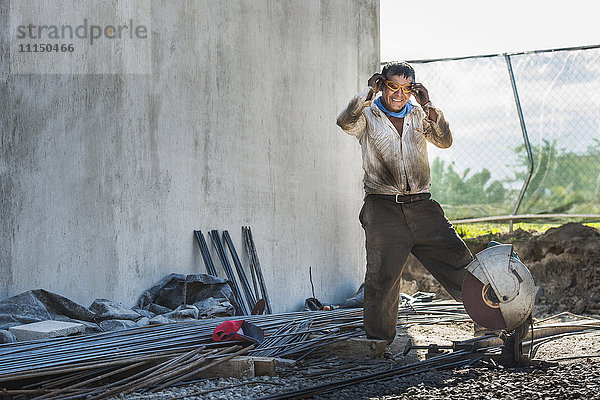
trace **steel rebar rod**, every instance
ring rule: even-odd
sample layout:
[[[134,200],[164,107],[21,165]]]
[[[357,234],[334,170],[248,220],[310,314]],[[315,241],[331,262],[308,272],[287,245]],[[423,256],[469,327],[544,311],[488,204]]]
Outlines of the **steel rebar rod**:
[[[38,381],[35,384],[25,385],[21,387],[24,389],[30,388],[38,385],[43,388],[57,388],[74,381],[78,382],[91,376],[95,376],[97,375],[114,369],[115,367],[112,366],[110,367],[95,369],[91,371],[85,371],[72,373],[67,376],[59,376],[52,379],[45,380],[40,386]]]
[[[252,282],[255,295],[257,300],[261,298],[258,283],[257,274],[252,261],[249,256],[246,252],[248,260],[248,264],[251,274]]]
[[[126,387],[134,382],[138,379],[147,379],[152,376],[162,373],[176,365],[181,361],[187,360],[197,354],[190,352],[173,359],[167,360],[166,361],[130,376],[95,389],[85,394],[85,397],[100,394],[107,389],[113,390],[117,387]],[[215,350],[210,350],[204,353],[205,356],[209,356],[217,351]],[[78,399],[79,396],[73,397]]]
[[[171,385],[177,379],[186,373],[168,360],[180,357],[183,351],[189,351],[190,343],[201,344],[209,351],[207,346],[214,346],[211,336],[215,326],[222,321],[236,318],[226,317],[217,319],[167,324],[134,329],[117,333],[104,333],[66,340],[53,340],[36,343],[24,343],[20,346],[0,346],[0,381],[13,381],[27,377],[34,379],[43,379],[41,385],[52,375],[68,373],[73,374],[63,379],[73,381],[83,371],[91,371],[85,378],[95,383],[94,377],[111,372],[105,368],[125,369],[137,362],[151,362],[151,355],[141,356],[144,352],[170,348],[177,351],[162,355],[167,358],[160,364],[166,369],[142,376],[131,376],[121,381],[120,386],[108,385],[103,388],[92,388],[86,392],[77,391],[77,386],[70,392],[54,392],[54,396],[63,399],[79,399],[89,396],[104,396],[107,389],[115,390],[119,387],[128,389],[141,384],[154,389],[156,384]],[[316,311],[250,316],[243,318],[255,323],[267,332],[262,347],[247,351],[254,355],[261,351],[273,356],[289,356],[294,354],[298,361],[324,346],[352,337],[363,335],[362,326],[362,309],[339,309],[328,311]],[[416,303],[398,308],[399,326],[436,323],[458,320],[464,320],[466,313],[458,303],[436,301],[427,303]],[[204,353],[186,361],[185,366],[196,362],[200,365],[220,361],[211,359],[211,355]],[[587,320],[584,324],[571,323],[566,329],[584,329],[589,326],[598,329],[597,321]],[[26,366],[21,372],[16,372],[17,367],[10,362],[16,357]],[[162,372],[170,375],[163,380],[151,383],[149,378],[158,378]],[[220,350],[227,353],[238,344],[232,342]],[[36,370],[41,365],[55,366],[40,370]],[[51,392],[36,392],[47,398]],[[83,348],[77,340],[84,342]],[[358,330],[344,331],[351,328]]]
[[[319,314],[314,312],[310,314],[310,318],[314,320],[314,321],[318,321],[319,317],[324,318],[325,318],[329,321],[335,321],[337,325],[341,322],[335,320],[335,316],[331,316],[332,312],[327,312],[319,316]],[[176,325],[176,330],[175,334],[178,338],[182,336],[182,331],[183,327],[181,323]],[[359,321],[362,316],[362,312],[355,312],[353,316],[357,318],[356,321]],[[196,334],[198,330],[197,324],[193,324],[192,328]],[[59,351],[64,354],[66,349],[60,345]],[[219,321],[215,321],[209,328],[211,331],[218,322]],[[277,324],[279,325],[283,320],[278,318]],[[256,321],[260,325],[264,326],[264,322]],[[151,335],[148,340],[150,341],[154,341],[154,339]],[[45,349],[43,353],[48,354],[48,349]],[[93,347],[97,348],[99,344],[95,343]],[[24,355],[28,357],[32,353],[28,353]],[[423,318],[421,315],[419,318]],[[410,322],[409,320],[404,322]]]
[[[178,349],[182,351],[190,349],[190,344],[197,345],[215,346],[211,338],[215,325],[233,317],[225,317],[208,320],[149,326],[116,333],[103,333],[64,340],[53,340],[37,343],[23,343],[19,346],[0,346],[0,381],[10,381],[20,376],[37,377],[48,376],[59,373],[81,371],[88,369],[127,364],[131,362],[131,357],[154,352],[158,349]],[[275,332],[286,324],[296,324],[296,333],[279,331],[281,335],[294,337],[289,346],[281,345],[274,350],[274,354],[281,354],[286,351],[313,351],[315,343],[322,344],[336,339],[329,331],[318,340],[308,341],[299,338],[309,330],[298,328],[310,320],[312,324],[310,331],[327,330],[345,328],[360,328],[362,324],[362,309],[338,309],[330,311],[304,311],[280,314],[248,316],[244,319],[253,322],[266,331],[266,338],[272,341],[279,340]],[[399,307],[398,316],[404,319],[398,325],[429,323],[446,319],[456,307],[443,302],[414,305],[409,309]],[[414,308],[423,314],[414,314]],[[428,309],[432,314],[426,315]],[[361,333],[354,333],[357,337]]]
[[[201,230],[195,230],[194,232],[205,266],[208,274],[214,276],[218,276],[208,249],[208,247],[203,234]]]
[[[113,388],[106,392],[95,394],[94,399],[105,398],[115,394],[119,394],[123,395],[161,382],[185,371],[192,369],[208,360],[208,357],[213,354],[223,353],[231,349],[224,349],[219,352],[212,351],[206,354],[202,354],[191,352],[184,357],[161,364],[150,373],[143,376],[142,378],[134,380],[130,378],[118,382]]]
[[[312,313],[308,316],[315,321],[319,321],[319,317],[331,321],[337,318],[334,312],[324,312],[320,316],[318,312],[310,312]],[[175,328],[177,337],[181,337],[182,331],[185,327],[184,323],[177,323]],[[197,333],[198,327],[203,322],[195,320],[191,327],[192,330]],[[277,315],[276,322],[279,326],[284,319],[285,316]],[[362,311],[353,313],[352,317],[356,317],[358,319],[362,318]],[[138,337],[140,328],[135,328],[132,333],[132,336]],[[212,323],[209,329],[213,329],[220,321],[215,319]],[[154,341],[153,335],[148,335],[148,341]],[[265,320],[264,318],[263,321],[255,320],[256,323],[263,325]],[[431,321],[431,318],[424,316],[420,316],[417,318],[426,318]],[[65,347],[60,346],[60,351],[65,352]],[[47,354],[48,350],[44,348],[44,353]],[[249,316],[248,315],[248,320],[254,319]],[[120,342],[121,338],[115,338]],[[94,343],[94,347],[97,347],[97,343]],[[300,313],[300,316],[307,316]],[[292,315],[292,319],[297,318]],[[232,318],[224,318],[228,320]],[[85,339],[80,337],[81,340]],[[104,335],[103,333],[98,335]],[[121,336],[124,338],[125,335]],[[88,347],[87,345],[83,347]]]
[[[83,381],[79,381],[73,385],[62,388],[58,388],[56,389],[72,390],[77,389],[90,383],[96,382],[103,379],[140,367],[147,364],[149,362],[140,362],[138,363],[131,364],[124,367],[115,369],[110,372],[104,373],[88,379]],[[50,393],[37,397],[31,400],[41,400],[55,395],[57,393]]]
[[[98,394],[93,395],[92,399],[99,399],[109,397],[116,394],[127,394],[141,387],[158,382],[170,373],[173,373],[173,369],[176,369],[180,366],[187,366],[189,361],[192,360],[192,362],[197,361],[198,357],[202,360],[205,359],[204,355],[200,354],[203,349],[198,349],[187,353],[174,359],[169,360],[157,366],[150,374],[146,374],[143,378],[132,382],[123,384]],[[120,382],[131,380],[127,378]]]
[[[256,298],[251,288],[241,262],[238,255],[228,231],[224,230],[222,234],[223,238],[226,243],[230,253],[239,278],[247,300],[250,309],[252,309],[256,303]]]
[[[233,272],[229,263],[228,258],[224,250],[223,244],[221,240],[220,236],[217,230],[211,230],[209,235],[211,239],[229,281],[230,281],[234,296],[238,304],[241,315],[246,315],[250,314],[245,304],[238,285]]]
[[[389,378],[393,377],[406,376],[429,370],[434,366],[439,368],[444,367],[448,368],[472,362],[472,359],[464,359],[468,352],[464,351],[460,351],[444,355],[436,356],[423,361],[369,374],[321,385],[314,386],[308,388],[282,394],[278,394],[270,396],[262,397],[261,400],[299,399],[319,394],[325,393],[345,387],[356,385],[360,383]]]
[[[263,299],[265,300],[266,308],[268,314],[272,314],[272,309],[263,275],[255,245],[250,226],[245,226],[247,227],[242,227],[243,234],[246,244],[246,249],[248,253],[248,256],[251,261],[251,265],[255,270],[259,284],[262,294]]]
[[[206,365],[199,368],[194,369],[193,371],[187,372],[181,376],[175,377],[152,390],[153,391],[157,391],[166,387],[172,385],[188,378],[195,375],[200,372],[213,367],[224,362],[229,360],[235,357],[246,353],[250,350],[254,348],[254,344],[236,351],[230,354],[220,358]],[[239,345],[231,349],[239,348]]]
[[[72,364],[60,365],[51,369],[50,368],[44,369],[36,369],[35,367],[16,373],[7,373],[0,376],[0,382],[4,382],[9,381],[48,376],[66,373],[83,371],[92,369],[118,365],[128,364],[135,360],[139,359],[139,357],[132,357],[134,358],[120,359],[122,360],[102,362],[94,361],[82,364]],[[160,356],[156,357],[152,356],[146,358],[149,360],[157,360],[163,358],[167,358],[172,356]]]

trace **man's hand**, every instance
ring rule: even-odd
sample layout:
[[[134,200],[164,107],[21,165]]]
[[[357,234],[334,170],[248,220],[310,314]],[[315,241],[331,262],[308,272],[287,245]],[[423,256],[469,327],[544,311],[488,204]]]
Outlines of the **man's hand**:
[[[374,89],[375,93],[377,93],[382,90],[382,86],[385,79],[385,76],[381,74],[377,73],[375,73],[368,81],[368,85]]]
[[[413,83],[412,88],[412,92],[414,96],[417,101],[421,106],[429,102],[430,101],[427,89],[421,84],[419,83]]]
[[[430,101],[427,89],[423,85],[419,83],[413,83],[412,88],[412,93],[420,105],[423,106]],[[423,107],[430,121],[437,121],[438,117],[438,113],[434,108],[430,107]]]

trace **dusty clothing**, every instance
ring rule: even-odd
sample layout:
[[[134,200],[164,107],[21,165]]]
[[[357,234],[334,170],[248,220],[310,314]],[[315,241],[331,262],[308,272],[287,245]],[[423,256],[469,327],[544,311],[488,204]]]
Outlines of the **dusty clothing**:
[[[440,148],[448,148],[452,143],[452,137],[449,126],[440,110],[434,107],[438,115],[438,121],[430,121],[421,107],[416,105],[404,119],[403,131],[401,137],[387,116],[372,102],[366,100],[371,90],[367,89],[354,97],[343,111],[338,115],[337,124],[347,133],[357,137],[362,147],[363,168],[365,172],[364,179],[365,194],[409,194],[429,192],[431,184],[429,164],[426,145],[427,140]]]
[[[452,136],[448,125],[441,111],[437,107],[438,121],[430,121],[422,107],[416,105],[404,118],[401,136],[387,116],[374,104],[366,100],[371,90],[367,89],[354,97],[338,117],[337,124],[347,133],[357,137],[362,148],[365,200],[359,217],[366,234],[367,268],[365,276],[364,303],[364,327],[368,337],[391,341],[395,338],[401,272],[408,255],[412,252],[455,299],[460,300],[462,284],[466,266],[472,259],[471,253],[445,216],[439,204],[430,198],[431,180],[426,145],[427,140],[440,148],[450,147]]]

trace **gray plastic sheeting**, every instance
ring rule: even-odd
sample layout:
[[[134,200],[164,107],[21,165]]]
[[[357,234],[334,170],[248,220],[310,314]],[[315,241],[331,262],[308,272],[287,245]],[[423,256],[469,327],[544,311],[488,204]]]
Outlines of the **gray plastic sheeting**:
[[[10,327],[48,320],[79,322],[84,324],[88,333],[110,330],[116,330],[134,326],[139,321],[142,326],[151,323],[179,321],[187,319],[219,317],[235,315],[235,304],[232,291],[227,280],[204,274],[192,275],[172,274],[167,276],[155,285],[141,294],[135,307],[131,309],[119,303],[104,299],[97,299],[88,309],[60,295],[40,289],[24,292],[7,299],[0,301],[0,330],[5,330]],[[107,323],[103,321],[121,321],[118,323]]]

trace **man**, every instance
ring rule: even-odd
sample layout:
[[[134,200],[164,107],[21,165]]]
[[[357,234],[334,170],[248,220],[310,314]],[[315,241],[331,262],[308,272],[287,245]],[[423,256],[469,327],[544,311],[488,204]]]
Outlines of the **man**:
[[[456,300],[460,300],[465,268],[472,260],[472,255],[445,216],[439,204],[430,198],[431,179],[426,145],[427,141],[441,148],[448,148],[452,143],[452,134],[442,112],[431,103],[427,89],[421,83],[415,83],[415,70],[406,62],[394,62],[386,65],[380,74],[374,74],[368,81],[368,88],[355,96],[337,118],[337,124],[347,133],[356,137],[362,147],[365,199],[359,218],[366,234],[367,267],[364,290],[364,327],[368,338],[387,340],[390,344],[396,335],[397,315],[402,267],[411,252]],[[420,105],[414,105],[409,101],[412,94]],[[380,91],[381,96],[374,98]]]

